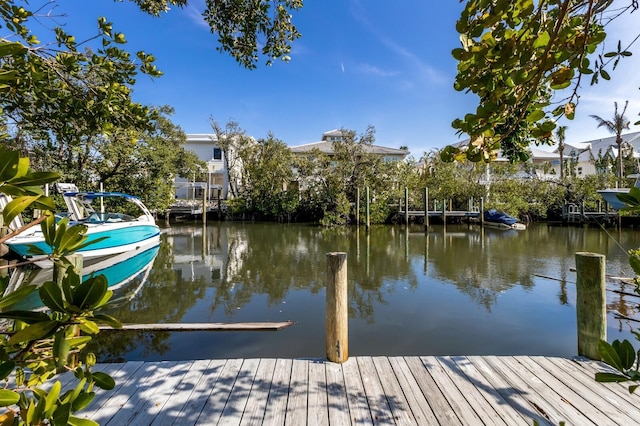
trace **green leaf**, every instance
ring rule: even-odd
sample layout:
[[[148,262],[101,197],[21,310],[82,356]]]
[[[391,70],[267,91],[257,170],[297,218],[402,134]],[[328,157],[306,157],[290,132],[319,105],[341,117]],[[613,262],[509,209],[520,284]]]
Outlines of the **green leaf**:
[[[57,425],[63,426],[69,424],[71,419],[70,415],[71,403],[67,403],[61,405],[57,407],[53,414],[52,418],[54,426],[59,426]]]
[[[56,321],[46,321],[33,324],[19,331],[10,338],[8,342],[9,345],[14,345],[23,342],[38,340],[50,336],[53,331],[58,327],[59,323]]]
[[[37,287],[33,285],[22,287],[4,297],[0,298],[0,309],[7,308],[5,307],[11,306],[25,298],[37,289]]]
[[[4,407],[16,404],[19,400],[19,394],[13,391],[6,389],[0,389],[0,407]]]
[[[93,319],[97,322],[105,324],[117,329],[122,328],[122,325],[120,321],[113,317],[105,314],[97,314],[93,316]]]
[[[67,362],[70,349],[70,346],[66,338],[64,330],[60,330],[55,336],[53,348],[53,355],[56,366],[58,370],[64,367]]]
[[[88,279],[77,287],[74,292],[73,302],[75,306],[85,309],[92,309],[105,295],[108,289],[108,284],[104,275],[100,275]]]
[[[27,48],[19,42],[7,42],[3,39],[0,45],[0,57],[20,55],[27,52]]]
[[[535,49],[547,46],[550,40],[550,36],[548,32],[544,31],[538,35],[538,37],[535,41],[533,45],[534,50]]]
[[[65,312],[66,310],[64,304],[60,287],[53,281],[46,282],[40,287],[39,292],[40,297],[44,304],[51,309],[58,312]]]
[[[4,182],[9,181],[15,177],[18,173],[19,157],[20,159],[18,151],[7,150],[3,148],[0,151],[3,160],[0,164],[0,183]],[[4,188],[2,192],[6,192]],[[9,195],[15,195],[14,193]]]
[[[87,392],[83,391],[78,396],[72,403],[72,412],[76,412],[81,410],[87,406],[91,403],[95,396],[95,392]]]
[[[619,356],[624,370],[630,369],[634,364],[636,357],[636,353],[632,345],[629,341],[625,339],[619,346],[617,350]]]
[[[0,312],[0,318],[11,319],[21,321],[25,323],[30,324],[37,322],[45,321],[49,319],[48,315],[42,312],[32,311],[21,311],[17,310],[17,311]]]
[[[10,223],[15,217],[19,215],[27,208],[35,202],[41,196],[20,196],[7,204],[2,212],[4,219],[6,223]]]
[[[598,344],[598,351],[601,356],[603,361],[617,370],[623,372],[623,365],[617,352],[612,345],[602,339]]]
[[[56,403],[61,390],[61,383],[58,381],[56,381],[51,388],[48,393],[45,400],[45,404],[44,411],[52,411]]]
[[[610,80],[610,76],[608,72],[606,70],[602,69],[600,70],[600,74],[604,80]]]
[[[537,110],[532,111],[526,118],[527,121],[531,123],[536,122],[544,118],[545,116],[545,112],[539,109],[535,109]]]
[[[90,419],[81,418],[73,416],[69,416],[68,421],[68,425],[73,426],[101,426],[96,422]]]
[[[115,386],[115,380],[109,375],[103,372],[93,372],[92,375],[94,381],[97,386],[104,390],[112,390]]]
[[[0,363],[0,380],[4,380],[5,379],[12,373],[16,365],[15,362],[10,360],[11,361],[7,361]]]
[[[70,348],[74,348],[79,347],[85,345],[91,341],[93,337],[89,336],[77,336],[79,337],[75,337],[67,338],[67,342]]]
[[[629,380],[627,377],[620,374],[612,373],[597,372],[595,376],[595,380],[598,382],[604,382],[602,383],[611,382],[624,382]]]
[[[89,320],[85,320],[84,322],[79,325],[81,330],[88,334],[94,335],[95,334],[99,333],[99,328],[95,322]]]

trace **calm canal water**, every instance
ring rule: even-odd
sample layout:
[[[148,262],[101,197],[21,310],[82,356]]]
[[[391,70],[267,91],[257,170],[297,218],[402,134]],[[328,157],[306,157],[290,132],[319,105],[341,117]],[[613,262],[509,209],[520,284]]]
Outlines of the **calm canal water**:
[[[420,225],[406,229],[399,226],[373,227],[369,234],[355,228],[331,230],[305,225],[224,223],[210,222],[206,228],[201,225],[178,225],[163,229],[160,248],[144,283],[139,279],[118,290],[118,294],[138,288],[134,298],[111,313],[125,323],[296,321],[296,325],[277,332],[105,332],[100,334],[96,350],[101,361],[132,360],[170,360],[241,357],[324,357],[325,279],[325,253],[340,250],[348,253],[350,355],[545,355],[574,356],[577,351],[575,300],[574,254],[578,251],[592,251],[607,255],[607,275],[632,276],[625,250],[640,247],[640,231],[533,225],[525,231],[502,231],[464,225],[433,226],[426,237]],[[638,300],[608,290],[608,307],[633,316]],[[609,316],[608,339],[632,338],[629,329],[634,325]]]

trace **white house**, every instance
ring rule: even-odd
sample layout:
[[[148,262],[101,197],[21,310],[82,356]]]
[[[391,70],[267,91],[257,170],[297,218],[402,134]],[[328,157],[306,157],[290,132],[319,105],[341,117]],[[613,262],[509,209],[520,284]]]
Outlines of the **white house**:
[[[222,190],[225,199],[228,186],[227,177],[225,170],[224,153],[217,143],[217,138],[215,134],[187,134],[187,140],[184,146],[184,149],[195,153],[199,159],[206,163],[206,170],[207,177],[206,181],[196,181],[195,176],[185,177],[176,177],[175,182],[175,195],[177,200],[202,200],[205,191],[209,190],[208,198],[217,197],[217,191]]]
[[[618,156],[618,148],[615,135],[609,137],[597,139],[585,142],[575,143],[564,143],[563,155],[565,162],[569,161],[574,162],[575,172],[577,176],[586,176],[602,173],[606,170],[598,170],[597,165],[597,160],[604,158],[608,158],[612,160],[617,160]],[[640,132],[635,132],[622,135],[623,142],[622,145],[623,155],[627,154],[626,150],[632,154],[634,158],[640,159]],[[559,159],[552,162],[555,171],[559,176],[560,166],[560,161]],[[558,153],[558,148],[554,152]]]

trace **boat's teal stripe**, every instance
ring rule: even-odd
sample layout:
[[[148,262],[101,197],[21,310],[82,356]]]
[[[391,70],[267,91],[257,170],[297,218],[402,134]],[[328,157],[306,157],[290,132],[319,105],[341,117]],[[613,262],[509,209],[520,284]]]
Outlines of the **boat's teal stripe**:
[[[139,225],[130,227],[112,230],[106,230],[102,232],[94,233],[88,235],[88,242],[97,240],[99,238],[106,236],[107,238],[82,249],[78,252],[87,252],[99,249],[121,246],[146,240],[159,234],[159,230],[156,226],[148,225]],[[31,244],[13,244],[9,245],[10,249],[22,256],[29,256],[34,254],[28,250],[31,246],[35,246],[46,253],[51,254],[51,249],[44,241]]]

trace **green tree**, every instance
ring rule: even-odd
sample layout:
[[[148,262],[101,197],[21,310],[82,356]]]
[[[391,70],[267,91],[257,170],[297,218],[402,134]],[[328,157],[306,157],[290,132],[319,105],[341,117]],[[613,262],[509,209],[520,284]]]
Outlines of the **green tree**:
[[[630,122],[625,116],[626,109],[628,105],[628,101],[626,101],[621,113],[618,113],[618,107],[617,102],[614,102],[615,109],[613,118],[609,120],[604,119],[597,115],[589,115],[597,121],[598,127],[603,127],[611,133],[616,135],[616,144],[618,148],[618,182],[621,183],[624,177],[623,160],[624,155],[623,152],[623,143],[622,134],[624,130],[629,130]]]
[[[259,139],[256,144],[249,145],[245,151],[240,153],[243,161],[246,174],[243,195],[248,201],[253,211],[265,217],[283,219],[289,218],[297,206],[297,191],[290,189],[293,178],[293,155],[285,143],[270,134],[266,139]]]
[[[316,150],[298,160],[297,168],[301,189],[301,202],[303,210],[314,220],[319,220],[326,225],[340,225],[349,223],[351,214],[351,203],[355,203],[356,193],[358,188],[370,187],[374,201],[383,202],[387,201],[384,197],[384,184],[389,175],[389,167],[384,164],[381,157],[372,152],[372,147],[375,140],[375,129],[370,125],[363,134],[357,135],[355,131],[343,129],[341,140],[332,142],[332,151],[329,155]]]
[[[245,130],[242,129],[237,121],[229,119],[223,128],[212,116],[209,121],[216,138],[215,142],[222,149],[225,177],[227,184],[225,189],[224,198],[233,197],[238,197],[244,184],[244,178],[246,175],[242,158],[242,154],[247,152],[255,142],[253,138],[247,135]]]
[[[601,2],[596,0],[494,1],[468,0],[456,25],[462,45],[451,52],[458,63],[458,72],[454,85],[455,90],[472,92],[478,96],[478,106],[474,112],[453,121],[452,126],[460,132],[468,134],[471,139],[467,158],[477,161],[492,161],[494,151],[500,148],[514,160],[529,143],[528,139],[511,138],[521,131],[524,124],[527,133],[536,141],[549,141],[556,126],[555,121],[562,116],[573,120],[578,101],[578,91],[584,77],[590,76],[593,85],[601,78],[608,81],[610,70],[616,67],[620,59],[631,55],[629,48],[633,41],[624,47],[620,41],[614,51],[596,53],[606,37],[605,26],[614,21],[616,16],[634,11],[638,8],[638,2],[631,0],[628,6],[613,11],[612,1]],[[563,99],[554,100],[552,93],[569,93]],[[448,159],[459,158],[451,154]]]

